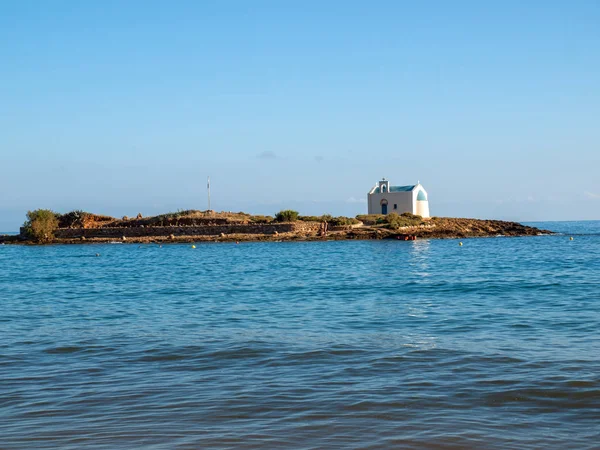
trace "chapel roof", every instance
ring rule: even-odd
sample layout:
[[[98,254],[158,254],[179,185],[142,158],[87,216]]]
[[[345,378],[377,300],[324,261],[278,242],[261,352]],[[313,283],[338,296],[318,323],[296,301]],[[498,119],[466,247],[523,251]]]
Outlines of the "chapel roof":
[[[417,186],[415,185],[407,185],[405,186],[391,186],[389,187],[389,191],[390,193],[397,192],[408,192],[413,191],[413,189]],[[380,193],[380,187],[376,187],[373,193]]]

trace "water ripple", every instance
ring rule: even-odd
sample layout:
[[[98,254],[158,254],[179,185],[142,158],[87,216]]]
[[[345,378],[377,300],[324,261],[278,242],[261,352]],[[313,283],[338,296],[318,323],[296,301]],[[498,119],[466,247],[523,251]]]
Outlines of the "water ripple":
[[[467,240],[462,248],[452,241],[215,244],[150,246],[104,245],[25,247],[2,246],[0,250],[0,332],[0,449],[71,449],[324,448],[489,449],[596,448],[600,438],[600,334],[600,243],[595,222],[591,234],[577,224],[577,239],[570,242],[563,236]]]

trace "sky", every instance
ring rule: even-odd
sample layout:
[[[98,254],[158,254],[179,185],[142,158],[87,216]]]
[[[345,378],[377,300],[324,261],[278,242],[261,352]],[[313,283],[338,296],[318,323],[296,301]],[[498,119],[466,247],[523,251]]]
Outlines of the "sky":
[[[0,231],[17,231],[28,209],[47,208],[62,212],[78,209],[118,216],[207,208],[206,179],[211,176],[212,209],[267,214],[292,207],[304,214],[354,215],[366,212],[366,193],[383,176],[397,186],[421,182],[428,192],[432,215],[506,219],[523,221],[600,219],[600,1],[420,1],[183,1],[6,1],[0,2]]]

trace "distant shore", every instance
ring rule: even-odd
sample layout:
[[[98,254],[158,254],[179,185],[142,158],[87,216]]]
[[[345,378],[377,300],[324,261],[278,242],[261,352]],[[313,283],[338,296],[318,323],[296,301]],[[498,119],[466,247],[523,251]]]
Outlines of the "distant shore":
[[[242,242],[350,240],[370,240],[393,239],[400,240],[461,238],[503,236],[532,236],[554,233],[548,230],[544,230],[514,222],[491,220],[456,218],[423,218],[411,214],[363,215],[352,218],[324,216],[312,217],[294,216],[294,220],[280,220],[267,216],[253,216],[243,213],[217,213],[210,211],[186,211],[157,216],[118,219],[86,213],[59,215],[55,227],[46,234],[43,240],[35,239],[22,227],[20,235],[0,235],[0,244],[69,244],[118,242],[123,243],[141,243]]]

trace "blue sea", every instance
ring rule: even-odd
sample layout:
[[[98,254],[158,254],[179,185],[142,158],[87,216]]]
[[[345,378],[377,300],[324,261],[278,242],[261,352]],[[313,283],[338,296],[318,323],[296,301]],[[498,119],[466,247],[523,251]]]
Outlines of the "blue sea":
[[[517,238],[501,237],[455,240],[246,243],[145,245],[0,246],[0,449],[318,449],[331,448],[376,449],[600,449],[600,222],[535,223],[564,234]]]

